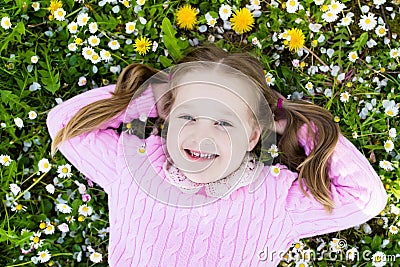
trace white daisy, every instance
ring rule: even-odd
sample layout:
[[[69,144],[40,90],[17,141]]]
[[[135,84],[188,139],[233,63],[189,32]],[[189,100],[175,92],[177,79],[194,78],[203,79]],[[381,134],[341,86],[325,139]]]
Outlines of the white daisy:
[[[88,29],[89,27],[89,32],[92,34],[96,33],[98,30],[98,26],[96,22],[91,22],[90,24],[89,22]]]
[[[141,6],[145,4],[145,0],[137,0],[136,3]]]
[[[92,262],[97,263],[101,262],[102,260],[102,254],[97,252],[94,252],[90,254],[90,257],[89,257]]]
[[[9,157],[11,156],[7,155],[1,154],[0,157],[0,163],[5,166],[9,166],[12,161],[14,161]]]
[[[54,11],[54,18],[59,21],[64,21],[65,19],[66,11],[61,7]]]
[[[55,190],[55,188],[53,184],[48,184],[45,188],[48,193],[53,194],[54,194]]]
[[[79,207],[78,212],[81,215],[86,216],[90,216],[93,212],[93,208],[89,206],[86,205],[88,204],[84,204]]]
[[[322,14],[322,16],[321,16],[324,21],[329,23],[332,22],[336,21],[338,19],[338,15],[329,10],[328,11]]]
[[[374,6],[375,4],[377,8],[381,5],[385,3],[387,1],[385,0],[374,0],[373,2]]]
[[[389,134],[388,132],[389,136],[389,137],[394,138],[398,135],[397,134],[396,128],[393,128],[389,129]]]
[[[350,98],[351,94],[346,91],[340,94],[340,101],[346,103],[344,102],[348,102]]]
[[[392,226],[389,226],[389,232],[392,234],[397,234],[399,230],[400,229],[396,226],[394,225],[390,225]]]
[[[56,210],[60,211],[61,213],[68,214],[72,212],[72,208],[68,205],[64,203],[61,203],[56,205]]]
[[[9,185],[10,191],[14,194],[12,195],[17,196],[19,192],[20,193],[21,192],[21,188],[16,184],[11,184]]]
[[[277,176],[280,174],[280,168],[277,166],[271,166],[270,171],[271,174],[276,177]]]
[[[390,162],[386,160],[383,160],[379,162],[379,164],[380,168],[384,169],[386,171],[393,171],[394,169],[391,162]]]
[[[314,0],[314,3],[319,6],[324,4],[324,0]]]
[[[40,263],[44,263],[50,260],[51,256],[51,255],[47,249],[43,251],[39,251],[37,255],[38,255],[37,259],[38,259]]]
[[[36,249],[37,249],[43,245],[43,240],[40,239],[41,233],[39,232],[35,232],[30,238],[31,241],[30,244],[32,246]]]
[[[375,32],[379,37],[382,37],[386,35],[387,30],[384,26],[380,25],[376,27]]]
[[[307,85],[306,83],[305,87],[307,90],[312,90],[313,88],[313,84],[311,82],[307,82]]]
[[[206,18],[207,23],[209,26],[214,27],[216,23],[217,19],[218,18],[213,18],[208,11],[205,15],[205,20]]]
[[[288,0],[286,3],[286,9],[288,13],[294,13],[298,10],[299,6],[299,2],[296,0]]]
[[[94,52],[91,56],[91,57],[90,59],[93,64],[96,64],[100,62],[101,60],[101,58],[98,53]]]
[[[355,62],[358,58],[358,56],[357,52],[353,51],[349,53],[348,58],[351,62]]]
[[[33,120],[37,118],[37,113],[34,111],[30,111],[28,114],[29,119]]]
[[[80,76],[82,77],[79,77],[78,81],[78,85],[81,86],[85,86],[87,84],[87,80],[85,76]]]
[[[277,157],[279,155],[278,151],[278,147],[274,144],[273,143],[269,149],[268,148],[268,153],[270,153],[273,158]]]
[[[400,49],[391,49],[390,52],[390,57],[392,58],[396,58],[400,56]]]
[[[78,31],[78,24],[75,22],[70,22],[67,27],[70,33],[72,34],[76,34]]]
[[[77,24],[82,27],[83,26],[85,26],[88,22],[90,18],[87,13],[80,13],[77,17]]]
[[[31,57],[31,63],[36,64],[38,62],[39,58],[37,55],[35,55]]]
[[[132,21],[134,22],[130,22],[126,23],[125,28],[126,33],[129,34],[133,33],[136,29],[136,21]]]
[[[118,41],[116,40],[110,40],[108,44],[108,46],[111,48],[109,49],[116,50],[120,48],[120,45]]]
[[[398,112],[399,109],[397,105],[391,105],[385,108],[385,114],[390,117],[394,117],[397,116]]]
[[[219,9],[219,15],[222,20],[226,21],[230,17],[232,13],[232,9],[229,5],[223,4]]]
[[[67,223],[63,223],[57,226],[59,227],[57,227],[61,232],[65,233],[69,232],[69,227]]]
[[[368,13],[368,15],[361,15],[361,18],[358,24],[361,29],[365,31],[369,31],[374,29],[377,23],[377,21],[374,14],[372,13]]]
[[[100,38],[99,38],[96,36],[93,35],[89,37],[88,40],[89,45],[91,45],[93,47],[98,46],[100,43]]]
[[[70,164],[66,164],[64,165],[58,166],[57,171],[59,179],[60,178],[70,178],[72,175],[71,170],[71,166]]]
[[[343,11],[346,7],[346,5],[345,5],[339,1],[337,1],[333,0],[329,6],[328,5],[329,11],[330,11],[336,14],[338,14]]]
[[[265,76],[266,82],[268,86],[273,86],[275,81],[275,80],[274,76],[270,73],[268,72]]]
[[[393,141],[389,140],[388,140],[384,142],[384,147],[387,153],[388,152],[389,152],[393,150],[394,149],[394,145]]]
[[[347,16],[347,15],[341,19],[341,25],[344,26],[349,26],[353,21],[352,16]]]
[[[109,51],[102,49],[100,52],[100,56],[103,61],[107,62],[111,61],[112,57],[111,58],[111,53]]]
[[[32,7],[34,11],[38,11],[40,8],[40,3],[38,2],[34,2],[31,4],[31,8]]]
[[[49,159],[44,158],[40,160],[38,164],[39,172],[43,172],[43,173],[47,172],[51,169],[51,165],[48,160]]]
[[[47,222],[46,225],[45,229],[42,231],[47,235],[49,235],[54,233],[55,232],[55,228],[54,225],[49,222]]]
[[[380,251],[376,251],[372,256],[372,260],[371,258],[372,264],[372,265],[378,267],[385,266],[386,264],[386,257],[385,253],[384,253]]]
[[[14,119],[14,121],[17,127],[19,127],[21,129],[23,126],[24,128],[23,121],[21,118],[18,117]]]
[[[68,49],[72,52],[76,51],[77,50],[77,46],[75,42],[74,42],[72,44],[71,42],[68,46]]]
[[[1,21],[1,27],[5,29],[6,30],[10,28],[11,28],[12,25],[9,17],[7,16],[6,16],[2,18]]]
[[[95,52],[93,49],[94,48],[88,47],[84,47],[82,50],[82,54],[85,59],[90,60],[92,56]]]

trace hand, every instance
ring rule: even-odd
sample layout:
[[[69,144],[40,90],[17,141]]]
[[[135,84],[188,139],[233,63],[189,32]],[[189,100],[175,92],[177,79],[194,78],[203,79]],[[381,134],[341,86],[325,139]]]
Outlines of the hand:
[[[168,84],[158,84],[154,83],[151,85],[153,90],[154,100],[158,102],[156,102],[157,112],[160,118],[164,119],[165,120],[167,116],[167,114],[165,114],[164,109],[165,104],[164,101],[166,100],[161,97],[167,92],[168,88]]]
[[[287,119],[282,119],[277,121],[273,120],[273,130],[275,130],[275,132],[281,135],[283,134],[286,128],[287,124]]]
[[[287,119],[281,119],[277,121],[273,120],[273,130],[275,130],[275,132],[281,135],[283,134],[286,128],[287,124]],[[279,97],[283,99],[285,99],[285,97],[278,92],[274,90],[274,93]]]

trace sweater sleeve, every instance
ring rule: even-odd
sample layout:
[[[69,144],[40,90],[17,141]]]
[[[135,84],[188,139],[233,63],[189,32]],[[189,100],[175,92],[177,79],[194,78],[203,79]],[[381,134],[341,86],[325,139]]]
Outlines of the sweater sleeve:
[[[339,139],[330,160],[330,166],[328,172],[331,182],[331,194],[335,207],[330,215],[324,208],[311,194],[304,184],[303,186],[310,197],[305,196],[301,189],[297,178],[293,183],[289,190],[286,202],[286,209],[292,221],[294,229],[297,233],[299,238],[303,238],[337,231],[353,227],[367,221],[377,215],[383,210],[387,203],[387,194],[379,177],[368,161],[354,145],[347,139],[343,135],[339,134]],[[298,136],[299,143],[308,155],[313,148],[313,144],[310,139],[307,139],[307,125],[305,124],[299,129]]]
[[[117,155],[117,145],[119,137],[115,130],[107,127],[117,128],[126,118],[133,119],[145,114],[149,117],[157,115],[154,103],[154,97],[150,86],[137,98],[131,101],[129,108],[129,112],[123,112],[97,128],[61,143],[58,147],[60,151],[72,165],[87,177],[98,184],[107,191],[107,186],[118,178],[116,168],[115,170]],[[99,100],[110,98],[116,86],[114,85],[104,87],[93,89],[73,97],[50,110],[47,117],[47,125],[50,136],[53,140],[59,130],[61,130],[78,111],[85,106]]]

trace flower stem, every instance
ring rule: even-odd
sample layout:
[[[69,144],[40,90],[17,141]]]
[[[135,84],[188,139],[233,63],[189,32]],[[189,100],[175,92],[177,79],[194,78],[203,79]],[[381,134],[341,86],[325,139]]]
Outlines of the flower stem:
[[[302,47],[309,52],[311,54],[322,64],[330,69],[328,65],[319,57],[313,52],[308,48],[306,46]]]

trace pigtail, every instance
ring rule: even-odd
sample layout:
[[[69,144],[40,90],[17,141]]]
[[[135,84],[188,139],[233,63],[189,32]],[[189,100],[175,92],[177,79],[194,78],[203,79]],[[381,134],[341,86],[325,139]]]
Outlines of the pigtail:
[[[141,64],[130,64],[121,73],[118,78],[116,86],[111,98],[99,100],[88,105],[80,109],[69,121],[65,126],[65,127],[58,132],[53,140],[51,147],[51,155],[53,156],[57,152],[57,148],[60,143],[77,136],[97,128],[102,124],[119,114],[126,109],[135,93],[141,85],[143,83],[149,78],[158,72],[157,70],[148,66]]]
[[[314,104],[303,101],[284,101],[283,108],[274,110],[277,118],[287,118],[287,127],[280,140],[278,146],[279,150],[283,152],[281,156],[282,162],[290,168],[299,172],[298,178],[301,188],[305,195],[308,195],[304,188],[304,181],[311,193],[325,208],[330,213],[334,207],[330,192],[330,187],[331,181],[328,175],[329,159],[333,152],[339,137],[339,127],[333,121],[331,113],[325,109]],[[308,127],[307,139],[313,140],[314,147],[306,157],[304,150],[299,144],[297,134],[300,127],[306,123]]]

